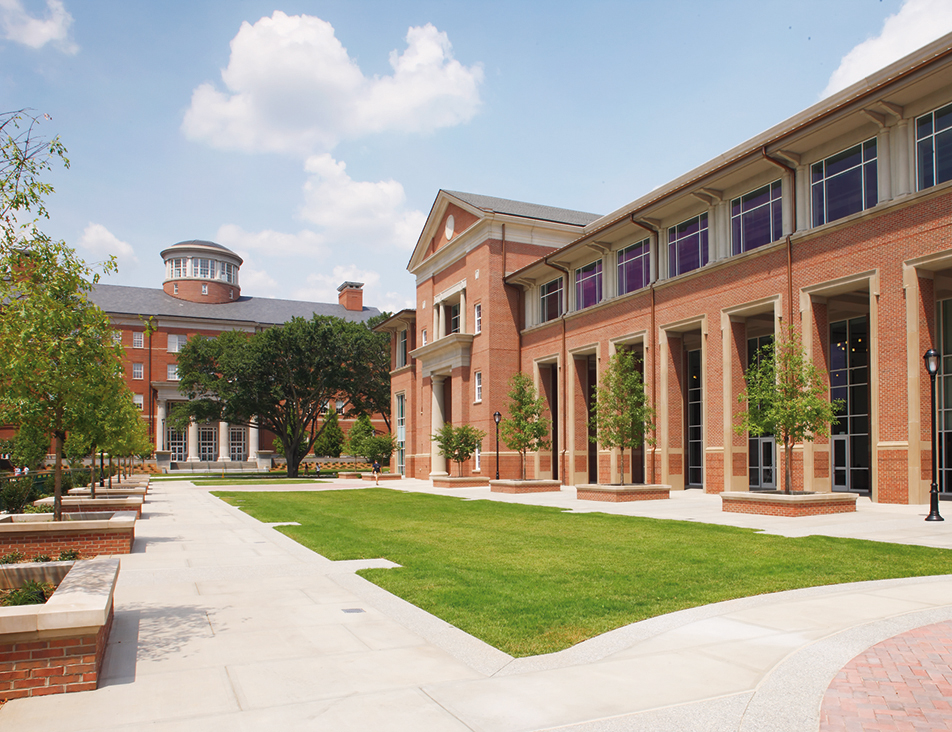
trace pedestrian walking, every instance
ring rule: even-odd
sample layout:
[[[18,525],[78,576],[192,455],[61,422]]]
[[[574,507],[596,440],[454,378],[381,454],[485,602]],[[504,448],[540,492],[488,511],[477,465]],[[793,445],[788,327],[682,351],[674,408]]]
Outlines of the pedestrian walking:
[[[378,460],[374,460],[372,466],[372,470],[374,477],[375,481],[375,485],[379,486],[379,479],[381,468],[380,464]]]

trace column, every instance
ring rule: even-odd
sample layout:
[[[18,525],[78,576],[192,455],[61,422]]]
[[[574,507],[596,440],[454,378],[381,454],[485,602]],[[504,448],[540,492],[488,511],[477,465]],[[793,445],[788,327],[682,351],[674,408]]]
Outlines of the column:
[[[438,327],[436,335],[436,338],[443,338],[446,334],[446,306],[441,302],[438,306]]]
[[[161,451],[165,449],[165,431],[166,409],[166,400],[157,400],[157,407],[155,427],[155,449]]]
[[[188,443],[187,448],[187,462],[197,462],[200,460],[199,453],[199,430],[197,422],[191,421],[189,424],[187,438]]]
[[[459,333],[468,333],[467,326],[467,313],[466,292],[464,288],[460,293],[460,300],[459,304],[460,310],[460,320]]]
[[[442,428],[444,424],[445,407],[444,402],[444,384],[446,376],[430,376],[432,392],[431,405],[431,434],[434,434]],[[430,477],[447,475],[445,457],[439,454],[437,442],[431,441],[431,470]]]
[[[896,179],[896,197],[910,194],[913,190],[912,183],[915,157],[912,153],[915,143],[910,132],[911,128],[906,119],[902,119],[898,123],[895,131],[897,172]]]
[[[248,453],[247,460],[253,460],[256,458],[259,447],[259,431],[256,423],[253,423],[248,426]]]
[[[219,451],[218,462],[226,462],[230,460],[230,442],[229,423],[220,420],[218,435]]]

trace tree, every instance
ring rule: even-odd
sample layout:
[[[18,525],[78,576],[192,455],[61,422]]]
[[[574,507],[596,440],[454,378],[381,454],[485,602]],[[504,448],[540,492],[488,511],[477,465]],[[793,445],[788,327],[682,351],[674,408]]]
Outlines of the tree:
[[[509,379],[508,406],[509,418],[502,422],[501,431],[504,441],[509,448],[517,451],[521,454],[522,480],[526,480],[526,452],[547,449],[551,444],[547,439],[550,426],[550,421],[542,416],[545,409],[545,400],[538,396],[532,380],[525,374],[518,372]]]
[[[444,423],[443,427],[435,434],[430,437],[439,447],[439,454],[448,459],[452,460],[458,464],[458,475],[462,477],[462,464],[470,458],[481,445],[486,433],[470,425],[463,425],[456,427],[449,423]]]
[[[344,434],[339,425],[336,409],[329,409],[321,433],[314,443],[313,450],[315,456],[339,458],[343,450],[345,438]]]
[[[345,442],[345,449],[348,454],[355,457],[362,457],[367,458],[367,447],[365,443],[376,435],[376,431],[373,426],[368,415],[361,415],[357,419],[347,434]]]
[[[764,346],[745,374],[747,387],[737,400],[748,405],[741,415],[741,422],[733,427],[738,434],[748,432],[752,435],[774,434],[783,444],[785,460],[784,492],[792,493],[792,453],[794,444],[819,437],[829,437],[831,425],[836,424],[836,412],[842,407],[842,400],[829,401],[828,390],[819,370],[807,357],[797,334],[792,327],[786,330],[782,339],[778,343]]]
[[[322,405],[341,399],[347,404],[362,399],[366,388],[366,358],[372,333],[363,325],[338,318],[315,316],[309,320],[295,318],[283,325],[252,335],[236,331],[225,332],[214,339],[198,336],[191,338],[179,354],[180,391],[189,401],[172,410],[169,421],[178,429],[184,429],[191,420],[202,422],[222,420],[231,424],[254,425],[271,431],[280,439],[287,461],[289,477],[297,477],[300,462],[311,449],[326,424],[319,421]]]
[[[391,434],[387,434],[375,435],[364,441],[362,446],[365,458],[371,463],[376,462],[383,464],[389,464],[389,460],[396,448],[395,438]]]
[[[630,351],[618,351],[609,360],[593,399],[594,408],[590,422],[596,434],[589,438],[609,448],[634,449],[646,442],[653,445],[653,439],[646,437],[646,432],[653,429],[654,410],[648,405],[642,377],[637,365],[636,356]],[[632,453],[632,476],[634,473],[634,462]],[[624,482],[624,473],[622,469],[622,482]]]
[[[0,419],[52,436],[55,456],[54,519],[61,520],[62,448],[68,431],[86,424],[94,410],[97,387],[115,381],[121,369],[121,349],[112,341],[112,330],[106,313],[88,301],[88,294],[100,275],[62,241],[54,241],[39,230],[39,220],[48,217],[44,199],[53,189],[39,178],[57,158],[68,166],[65,150],[57,138],[47,142],[34,135],[40,119],[19,112],[0,115],[0,300],[4,303],[0,318],[0,404]],[[116,271],[115,261],[112,257],[100,268],[105,272]]]
[[[391,317],[391,313],[385,312],[371,318],[363,324],[368,336],[361,343],[363,352],[360,364],[362,371],[358,376],[363,383],[363,387],[359,393],[352,395],[350,406],[350,413],[369,415],[378,414],[384,419],[388,433],[391,429],[390,415],[391,407],[390,372],[390,334],[372,332],[375,326]]]

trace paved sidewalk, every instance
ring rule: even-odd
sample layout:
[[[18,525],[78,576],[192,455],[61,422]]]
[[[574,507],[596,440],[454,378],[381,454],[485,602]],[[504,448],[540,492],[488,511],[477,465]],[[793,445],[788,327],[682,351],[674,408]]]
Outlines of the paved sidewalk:
[[[802,590],[730,601],[675,613],[626,626],[555,654],[515,660],[378,588],[353,573],[363,566],[394,566],[385,560],[332,563],[186,482],[154,482],[137,534],[135,553],[123,558],[116,598],[116,618],[98,691],[11,701],[0,710],[2,731],[283,730],[458,732],[512,732],[561,729],[577,732],[818,730],[823,697],[842,669],[875,645],[930,624],[952,622],[952,576],[881,581]],[[569,487],[557,494],[496,495],[486,489],[434,490],[428,482],[405,480],[399,489],[617,513],[749,526],[787,535],[823,534],[952,547],[952,522],[925,524],[926,506],[883,507],[861,499],[858,514],[792,519],[720,513],[720,498],[693,492],[675,494],[672,500],[626,504],[579,502]],[[358,481],[337,481],[331,488],[367,487]]]

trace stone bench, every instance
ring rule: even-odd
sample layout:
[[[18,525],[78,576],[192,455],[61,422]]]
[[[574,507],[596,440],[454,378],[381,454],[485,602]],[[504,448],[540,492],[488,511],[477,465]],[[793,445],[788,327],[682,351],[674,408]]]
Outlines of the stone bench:
[[[576,487],[578,500],[586,500],[608,502],[623,502],[649,500],[661,500],[670,498],[671,485],[662,484],[631,484],[625,485],[597,484],[581,484]]]

